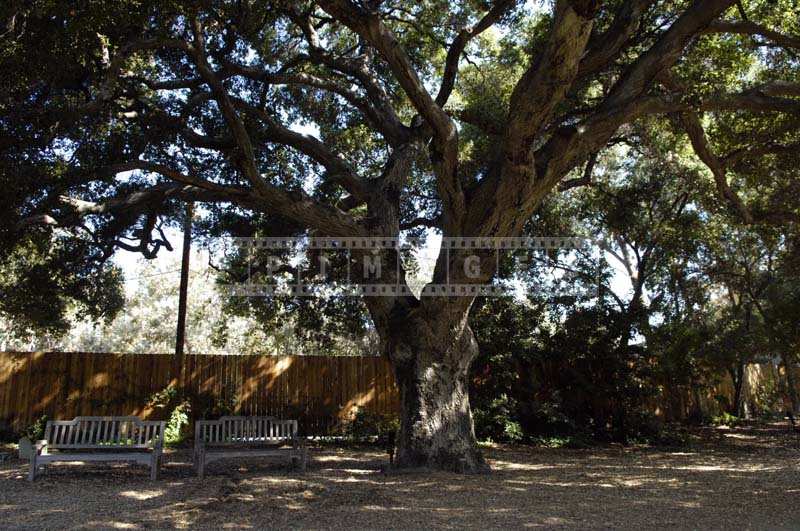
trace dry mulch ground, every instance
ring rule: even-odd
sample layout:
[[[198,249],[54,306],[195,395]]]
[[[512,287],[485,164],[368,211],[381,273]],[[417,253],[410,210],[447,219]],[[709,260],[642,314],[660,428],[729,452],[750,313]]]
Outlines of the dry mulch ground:
[[[674,527],[691,528],[800,528],[800,437],[787,433],[784,425],[730,429],[702,429],[689,447],[676,450],[610,447],[575,450],[499,446],[486,451],[494,472],[489,475],[465,476],[435,472],[383,473],[387,460],[384,453],[361,449],[320,448],[313,451],[314,465],[304,474],[289,472],[282,463],[233,461],[210,464],[204,481],[193,476],[187,451],[172,452],[158,482],[149,482],[146,468],[124,465],[54,466],[32,485],[25,480],[26,463],[15,460],[0,464],[0,528],[170,528],[174,527],[337,528],[508,528],[531,527],[628,528]]]

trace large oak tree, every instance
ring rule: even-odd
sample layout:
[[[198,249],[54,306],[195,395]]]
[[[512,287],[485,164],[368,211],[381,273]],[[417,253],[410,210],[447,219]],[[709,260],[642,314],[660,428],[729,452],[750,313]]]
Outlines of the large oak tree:
[[[794,223],[798,212],[779,199],[797,176],[774,159],[794,152],[797,142],[800,85],[797,81],[797,13],[788,2],[557,0],[553,2],[348,0],[141,2],[8,2],[3,9],[0,140],[3,186],[2,260],[25,262],[21,246],[66,245],[65,234],[84,242],[71,253],[97,265],[117,248],[152,256],[167,245],[161,225],[179,216],[181,201],[203,202],[213,234],[252,235],[256,221],[290,232],[328,236],[392,236],[421,227],[437,228],[444,236],[519,236],[547,194],[590,183],[595,160],[636,122],[658,118],[686,137],[709,172],[722,200],[743,222]],[[400,294],[363,300],[386,353],[394,366],[403,404],[395,463],[468,471],[485,466],[476,447],[466,379],[478,346],[468,325],[471,297],[424,297]],[[442,252],[437,260],[432,282],[480,283],[491,281],[494,271],[484,267],[479,278],[468,277],[454,262],[459,256]],[[763,184],[761,196],[750,196],[742,172],[766,156],[776,182]],[[42,271],[79,264],[79,260],[39,260]],[[406,283],[403,269],[390,282]]]

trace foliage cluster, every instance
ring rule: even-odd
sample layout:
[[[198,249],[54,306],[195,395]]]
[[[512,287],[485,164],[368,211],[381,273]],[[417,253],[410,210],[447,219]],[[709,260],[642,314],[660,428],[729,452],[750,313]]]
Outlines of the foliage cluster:
[[[156,410],[158,416],[164,418],[167,422],[165,433],[165,444],[175,446],[179,446],[192,436],[193,421],[201,419],[213,419],[234,413],[236,405],[235,398],[216,397],[213,393],[182,394],[176,386],[170,385],[150,396],[148,406]]]

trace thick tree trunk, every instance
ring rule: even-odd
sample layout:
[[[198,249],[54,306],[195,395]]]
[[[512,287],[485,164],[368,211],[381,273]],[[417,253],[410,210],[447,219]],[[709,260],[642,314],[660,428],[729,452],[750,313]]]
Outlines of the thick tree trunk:
[[[463,473],[488,471],[488,467],[477,447],[468,394],[468,382],[469,368],[478,351],[477,343],[464,317],[460,325],[451,326],[414,319],[410,319],[402,329],[396,329],[389,333],[387,344],[388,353],[394,364],[397,383],[400,389],[401,401],[400,430],[396,437],[395,466],[399,468],[427,467]]]

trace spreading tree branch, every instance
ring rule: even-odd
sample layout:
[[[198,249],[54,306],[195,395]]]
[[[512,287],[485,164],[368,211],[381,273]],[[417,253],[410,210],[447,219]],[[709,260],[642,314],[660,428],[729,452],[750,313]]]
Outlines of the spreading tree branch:
[[[632,0],[623,3],[608,30],[600,34],[592,35],[587,46],[588,51],[581,61],[578,72],[578,77],[581,78],[600,71],[615,59],[625,48],[638,29],[643,15],[656,0]]]
[[[745,20],[746,21],[714,21],[703,31],[706,33],[723,33],[759,36],[767,39],[776,45],[781,47],[793,49],[800,49],[800,37],[791,35],[787,35],[773,30],[757,23]]]
[[[458,72],[458,67],[461,56],[469,42],[500,20],[504,14],[516,5],[517,0],[497,0],[486,14],[473,26],[465,28],[459,31],[449,48],[445,61],[445,67],[439,91],[435,99],[436,104],[442,107],[446,104],[453,90]]]
[[[453,232],[459,230],[465,209],[465,200],[463,190],[457,174],[458,152],[458,135],[455,125],[449,116],[428,92],[418,75],[407,53],[391,31],[383,23],[378,13],[369,10],[349,0],[323,0],[319,2],[322,8],[364,39],[379,52],[390,68],[395,78],[404,91],[415,108],[432,130],[434,141],[432,145],[431,156],[437,176],[437,187],[442,197],[446,230]]]

